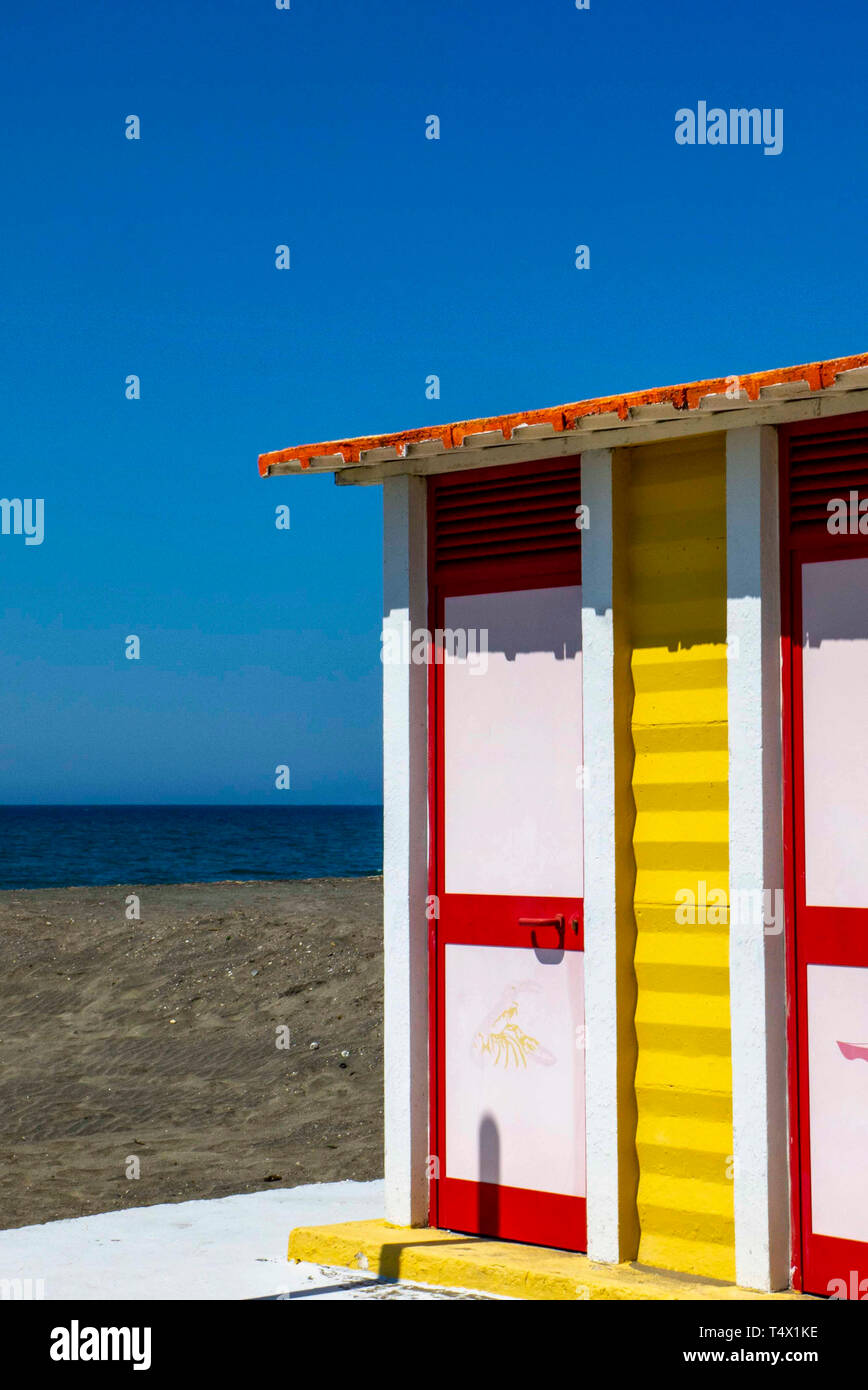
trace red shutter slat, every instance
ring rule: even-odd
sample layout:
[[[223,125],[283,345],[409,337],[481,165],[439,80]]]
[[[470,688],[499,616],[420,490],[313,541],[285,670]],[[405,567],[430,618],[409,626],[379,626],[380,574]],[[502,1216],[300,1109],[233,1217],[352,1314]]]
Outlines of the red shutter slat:
[[[785,427],[781,431],[784,494],[787,526],[785,540],[790,546],[828,537],[829,501],[841,498],[848,502],[851,491],[857,492],[860,500],[868,500],[868,416],[861,414],[843,417],[840,424],[826,420]]]
[[[557,560],[575,556],[579,574],[582,532],[576,527],[577,509],[581,505],[580,465],[578,457],[553,462],[489,468],[432,477],[429,481],[429,501],[433,575],[438,579],[466,572],[471,565],[512,559],[544,564],[548,555]]]

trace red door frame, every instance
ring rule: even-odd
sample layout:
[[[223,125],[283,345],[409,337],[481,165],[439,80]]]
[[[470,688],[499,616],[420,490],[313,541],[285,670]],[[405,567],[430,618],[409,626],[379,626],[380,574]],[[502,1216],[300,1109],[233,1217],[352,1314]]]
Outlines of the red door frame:
[[[443,1198],[448,1200],[453,1229],[473,1230],[488,1202],[487,1188],[495,1186],[445,1177],[445,996],[440,986],[445,965],[445,948],[456,929],[465,944],[491,944],[490,926],[496,924],[498,946],[532,946],[530,930],[517,926],[518,915],[579,917],[577,934],[568,928],[555,939],[555,928],[541,929],[540,947],[584,951],[583,900],[533,897],[502,897],[493,908],[492,899],[476,895],[446,895],[443,890],[445,805],[442,793],[444,782],[444,729],[443,666],[430,663],[428,675],[429,813],[429,895],[441,904],[441,920],[431,917],[428,936],[429,1004],[430,1131],[436,1156],[429,1177],[429,1224],[441,1225]],[[557,553],[464,562],[449,575],[436,574],[433,511],[429,491],[428,578],[429,631],[441,630],[446,597],[581,584],[580,547],[571,556]],[[491,1207],[496,1205],[498,1229],[493,1234],[530,1243],[580,1250],[586,1249],[586,1199],[497,1185]],[[539,465],[510,467],[509,472],[530,482]],[[489,469],[458,473],[455,480],[464,481],[490,473]],[[505,929],[501,918],[508,913],[516,924]],[[572,1228],[575,1238],[566,1244],[563,1235]],[[565,466],[579,467],[577,459],[563,461]],[[444,922],[442,910],[448,899],[448,918]]]
[[[860,1242],[814,1234],[811,1229],[811,1186],[807,1012],[807,968],[809,964],[868,965],[864,946],[868,936],[868,909],[808,907],[805,900],[802,648],[802,566],[807,563],[868,557],[868,537],[832,535],[818,525],[803,539],[791,535],[789,472],[789,443],[792,438],[817,432],[816,420],[780,427],[780,537],[781,545],[782,703],[785,901],[787,980],[787,1014],[792,1287],[821,1295],[828,1291],[829,1282],[863,1266],[863,1276],[868,1273],[868,1247]],[[841,417],[841,429],[868,424],[868,413]],[[824,431],[832,431],[835,422],[823,421]]]

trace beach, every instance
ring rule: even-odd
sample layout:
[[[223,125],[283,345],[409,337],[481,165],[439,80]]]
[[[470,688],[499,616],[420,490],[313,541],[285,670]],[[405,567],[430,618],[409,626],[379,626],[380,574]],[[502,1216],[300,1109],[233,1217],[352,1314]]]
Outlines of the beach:
[[[5,1228],[126,1208],[345,1179],[366,1180],[382,1176],[382,880],[378,877],[55,888],[0,891],[0,1227]]]

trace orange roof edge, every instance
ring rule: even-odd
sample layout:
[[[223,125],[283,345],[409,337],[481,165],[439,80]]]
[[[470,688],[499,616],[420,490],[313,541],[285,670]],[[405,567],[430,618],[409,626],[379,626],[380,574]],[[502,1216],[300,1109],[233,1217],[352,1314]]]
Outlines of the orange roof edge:
[[[313,458],[341,455],[344,465],[358,464],[363,451],[394,447],[396,458],[403,457],[408,444],[440,440],[445,450],[460,446],[467,437],[491,431],[501,431],[507,441],[518,425],[549,424],[557,431],[574,428],[578,420],[591,415],[617,413],[623,421],[631,409],[639,406],[671,403],[678,410],[694,410],[704,396],[723,393],[737,381],[738,387],[752,401],[756,401],[763,387],[805,380],[811,391],[821,390],[833,384],[838,373],[868,366],[868,352],[854,355],[744,375],[734,374],[695,382],[591,399],[553,407],[403,431],[299,445],[261,454],[258,460],[259,474],[267,476],[272,466],[296,461],[302,470],[309,469]]]

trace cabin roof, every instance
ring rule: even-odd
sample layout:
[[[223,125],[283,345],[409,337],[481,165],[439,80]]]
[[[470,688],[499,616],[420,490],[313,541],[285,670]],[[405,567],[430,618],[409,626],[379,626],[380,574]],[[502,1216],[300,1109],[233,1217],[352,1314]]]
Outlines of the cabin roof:
[[[868,352],[801,365],[727,376],[582,400],[552,407],[391,432],[291,446],[260,454],[258,463],[261,476],[313,472],[334,472],[341,482],[378,481],[388,473],[440,471],[468,467],[485,451],[485,462],[507,462],[502,446],[540,442],[541,456],[550,454],[553,443],[561,453],[636,443],[647,437],[660,438],[685,433],[684,424],[690,422],[690,433],[715,430],[732,424],[763,423],[868,408]]]

